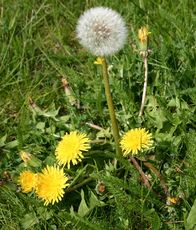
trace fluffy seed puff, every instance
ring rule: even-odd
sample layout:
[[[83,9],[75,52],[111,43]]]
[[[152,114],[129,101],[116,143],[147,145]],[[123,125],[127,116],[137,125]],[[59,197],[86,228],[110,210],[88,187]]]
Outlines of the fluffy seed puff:
[[[118,13],[113,10],[109,8],[101,7],[96,7],[88,10],[79,18],[76,30],[78,38],[81,44],[86,48],[93,54],[97,56],[105,56],[110,55],[120,50],[123,46],[125,42],[127,35],[127,31],[124,20]]]

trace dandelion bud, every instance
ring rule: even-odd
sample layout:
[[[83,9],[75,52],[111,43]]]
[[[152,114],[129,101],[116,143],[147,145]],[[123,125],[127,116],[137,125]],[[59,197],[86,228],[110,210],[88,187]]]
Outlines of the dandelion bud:
[[[120,50],[123,46],[125,42],[127,35],[127,30],[125,26],[125,23],[122,17],[116,12],[111,9],[103,7],[95,7],[88,10],[79,18],[76,30],[77,32],[77,36],[81,44],[86,48],[93,54],[97,56],[105,56],[110,55]]]
[[[23,151],[22,152],[21,150],[20,155],[21,158],[24,162],[26,166],[28,162],[31,158],[31,154],[27,152]]]
[[[149,34],[150,34],[152,33],[148,31],[147,27],[143,26],[145,27],[141,27],[138,31],[139,44],[141,52],[142,51],[147,51],[148,47],[148,40]]]

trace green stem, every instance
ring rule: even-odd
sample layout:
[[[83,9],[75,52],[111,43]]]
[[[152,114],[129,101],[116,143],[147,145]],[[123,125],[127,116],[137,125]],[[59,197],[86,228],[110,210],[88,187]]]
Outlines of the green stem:
[[[147,188],[151,190],[151,186],[148,179],[140,166],[137,161],[134,157],[130,157],[130,159],[140,174],[144,184]]]
[[[148,51],[144,51],[142,52],[141,53],[141,54],[144,60],[144,81],[143,92],[141,105],[139,115],[141,117],[143,115],[145,103],[147,91],[147,87],[148,75]]]
[[[106,61],[104,57],[102,57],[103,75],[103,79],[105,90],[106,98],[108,106],[110,118],[111,119],[113,135],[116,147],[116,154],[117,158],[119,155],[120,157],[121,151],[119,144],[119,138],[120,138],[119,134],[119,130],[117,121],[116,117],[113,103],[112,98],[111,91],[110,93],[109,79],[108,70]]]
[[[160,183],[166,195],[169,196],[167,184],[166,183],[163,176],[161,174],[150,162],[144,162],[144,165],[150,169],[153,173],[155,173],[160,180]]]
[[[93,180],[95,179],[91,177],[88,178],[85,179],[85,180],[78,184],[70,188],[65,189],[65,193],[69,193],[74,191],[86,184],[92,181]]]

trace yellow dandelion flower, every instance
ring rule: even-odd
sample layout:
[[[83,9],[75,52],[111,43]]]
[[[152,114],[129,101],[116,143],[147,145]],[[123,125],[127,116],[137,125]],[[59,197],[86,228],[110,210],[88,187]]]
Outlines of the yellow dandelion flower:
[[[101,57],[97,57],[96,61],[94,61],[94,64],[98,65],[102,65],[103,63],[103,58]]]
[[[54,204],[55,202],[59,202],[62,198],[64,194],[64,188],[69,185],[66,183],[68,180],[68,179],[64,174],[63,169],[61,169],[57,166],[47,166],[47,167],[43,169],[41,173],[38,174],[38,179],[36,189],[35,191],[37,196],[44,201],[44,205],[48,205],[50,203]]]
[[[21,187],[23,192],[26,193],[30,192],[34,189],[35,189],[37,182],[37,174],[34,173],[28,170],[27,170],[23,172],[22,172],[19,177],[18,182],[19,183]]]
[[[74,165],[78,163],[84,156],[82,155],[82,151],[88,151],[88,150],[90,147],[89,141],[90,142],[89,138],[86,137],[86,134],[78,133],[76,132],[78,131],[73,131],[75,132],[70,132],[70,134],[65,134],[65,135],[61,141],[59,143],[56,149],[55,154],[58,161],[60,165],[66,165],[67,163],[67,167],[70,168],[70,162],[74,163],[72,164]]]
[[[147,27],[143,26],[145,27],[141,27],[138,31],[138,37],[141,43],[143,43],[143,44],[147,42],[148,38],[151,33],[151,32],[148,31]]]
[[[125,133],[120,142],[121,147],[123,151],[123,155],[126,156],[130,154],[134,155],[137,154],[139,153],[137,152],[144,150],[142,149],[147,149],[151,147],[153,142],[152,139],[152,134],[145,130],[145,128],[135,128],[137,129],[132,129],[126,133]]]

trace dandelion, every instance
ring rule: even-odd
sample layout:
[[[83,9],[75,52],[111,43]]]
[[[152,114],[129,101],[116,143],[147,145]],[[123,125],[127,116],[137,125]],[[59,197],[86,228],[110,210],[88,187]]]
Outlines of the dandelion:
[[[64,174],[63,169],[61,169],[57,166],[47,166],[47,167],[43,169],[41,173],[38,174],[38,180],[35,192],[38,197],[44,201],[44,205],[48,205],[49,203],[54,204],[55,202],[59,202],[62,198],[64,194],[64,188],[68,186],[68,185],[66,182],[69,180],[68,179]]]
[[[126,156],[130,154],[134,155],[141,151],[145,149],[149,149],[152,145],[153,141],[152,140],[152,134],[145,130],[145,128],[135,128],[137,129],[132,129],[126,133],[125,133],[120,142],[122,150],[123,150],[123,155]]]
[[[96,7],[88,10],[79,18],[76,30],[78,39],[82,46],[83,46],[87,49],[93,54],[99,57],[95,63],[96,64],[101,64],[103,72],[103,81],[105,89],[106,98],[110,116],[112,127],[113,135],[116,147],[116,154],[120,156],[121,150],[119,144],[119,131],[113,103],[111,94],[110,89],[109,81],[108,68],[105,56],[111,55],[120,50],[124,45],[127,35],[127,30],[123,18],[115,11],[109,8],[103,7]]]
[[[103,58],[99,57],[95,60],[97,61],[94,61],[94,64],[99,65],[103,65],[103,60],[104,62]]]
[[[150,34],[152,33],[148,31],[147,27],[143,26],[145,27],[141,27],[138,31],[138,37],[141,43],[143,43],[147,42],[149,35]]]
[[[142,116],[144,111],[144,109],[146,98],[147,91],[148,73],[148,56],[150,52],[149,53],[148,46],[148,40],[149,34],[151,34],[152,33],[148,31],[147,27],[143,26],[145,27],[141,27],[138,31],[139,45],[140,54],[143,59],[144,63],[144,82],[142,98],[141,105],[139,113],[139,116]]]
[[[138,31],[139,47],[139,48],[141,52],[141,53],[142,56],[146,55],[142,53],[143,52],[148,50],[148,42],[149,34],[150,36],[151,32],[149,32],[147,27],[145,26],[141,27]]]
[[[31,161],[31,154],[27,152],[23,151],[21,151],[20,154],[21,159],[24,161],[25,165],[26,167],[28,162],[30,159]]]
[[[90,147],[89,141],[90,142],[89,138],[86,137],[86,134],[79,133],[76,131],[72,132],[69,133],[71,134],[65,134],[65,135],[61,141],[59,143],[56,149],[55,155],[60,165],[66,165],[67,163],[67,167],[70,168],[70,162],[74,163],[72,164],[74,165],[78,163],[84,156],[82,155],[82,151],[88,151],[88,150]]]
[[[21,173],[19,177],[18,182],[21,187],[23,192],[26,193],[31,192],[34,188],[35,190],[35,188],[37,184],[37,174],[34,173],[28,170],[26,170]]]
[[[127,31],[124,20],[118,13],[113,10],[109,8],[101,7],[96,7],[88,10],[79,18],[76,30],[78,38],[81,44],[86,48],[93,54],[97,56],[103,56],[110,55],[120,50],[123,46],[125,42],[127,35]]]
[[[172,197],[168,196],[167,199],[166,204],[169,205],[176,205],[180,203],[180,198],[178,197]]]

